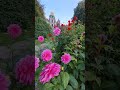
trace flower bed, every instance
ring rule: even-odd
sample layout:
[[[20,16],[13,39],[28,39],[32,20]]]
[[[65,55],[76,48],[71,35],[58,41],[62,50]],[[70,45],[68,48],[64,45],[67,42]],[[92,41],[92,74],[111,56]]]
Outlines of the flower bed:
[[[76,25],[75,26],[77,17],[76,19],[76,16],[73,20],[69,20],[68,23],[68,25],[64,25],[62,24],[60,28],[56,26],[51,32],[44,36],[40,35],[39,36],[37,41],[36,39],[35,50],[36,60],[35,64],[36,68],[35,77],[35,81],[36,89],[39,90],[39,88],[42,90],[79,90],[81,87],[81,90],[84,90],[85,88],[85,84],[84,86],[85,80],[84,76],[85,64],[85,40],[84,42],[85,34],[84,32],[85,30],[83,25],[79,23]],[[44,38],[45,37],[47,38]]]

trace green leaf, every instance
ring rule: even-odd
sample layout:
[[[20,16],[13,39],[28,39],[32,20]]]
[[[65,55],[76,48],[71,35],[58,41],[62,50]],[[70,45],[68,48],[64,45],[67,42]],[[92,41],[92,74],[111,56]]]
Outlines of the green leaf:
[[[67,86],[70,78],[68,73],[66,72],[61,72],[61,76],[64,88],[65,90]]]
[[[73,90],[73,89],[69,84],[66,88],[66,90]]]
[[[77,60],[74,56],[73,57],[72,55],[72,60],[78,61]]]
[[[61,84],[61,79],[60,74],[57,78],[58,83]]]
[[[70,84],[71,84],[73,88],[78,88],[78,83],[74,76],[70,75]]]
[[[59,90],[64,90],[64,87],[60,85],[58,86]]]
[[[69,66],[73,69],[74,69],[74,65],[71,61],[71,63],[69,63]]]
[[[85,65],[86,64],[82,63],[78,65],[78,69],[83,70],[85,70]]]
[[[80,74],[80,80],[83,82],[85,82],[85,77],[84,76]]]
[[[96,80],[96,76],[93,72],[87,71],[85,73],[86,76],[86,80],[91,81]]]
[[[76,69],[73,71],[73,75],[76,77],[74,78],[78,78],[79,73],[78,72]]]
[[[39,83],[39,80],[36,86],[35,85],[36,90],[39,88],[42,90],[45,90],[45,88],[43,84]]]
[[[107,67],[106,68],[110,75],[119,76],[120,76],[120,66],[119,66],[116,64],[109,64],[105,66]]]
[[[81,90],[85,90],[85,84],[83,82],[81,85]]]
[[[101,79],[100,78],[96,78],[96,81],[99,86],[101,85]]]
[[[59,81],[55,78],[54,79],[53,77],[52,82],[55,86],[58,82]]]
[[[59,90],[59,85],[55,85],[52,89],[53,90]]]
[[[53,87],[55,86],[51,83],[46,83],[44,86],[45,90],[51,90],[52,86]]]
[[[80,56],[85,59],[85,53],[82,53],[81,51]]]

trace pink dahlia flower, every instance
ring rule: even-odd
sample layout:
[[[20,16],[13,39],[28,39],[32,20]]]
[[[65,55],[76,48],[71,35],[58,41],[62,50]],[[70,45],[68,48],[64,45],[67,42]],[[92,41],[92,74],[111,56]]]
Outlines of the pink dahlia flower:
[[[61,60],[64,64],[68,64],[71,60],[71,58],[70,54],[65,53],[65,54],[61,56]]]
[[[35,72],[36,70],[39,66],[39,62],[40,62],[39,58],[35,57]]]
[[[38,39],[39,42],[43,42],[44,41],[44,37],[43,36],[39,36]]]
[[[50,61],[52,58],[52,51],[48,49],[44,50],[41,54],[41,59],[46,62]]]
[[[6,77],[5,75],[0,72],[0,90],[8,90],[8,89],[10,82]]]
[[[60,72],[61,66],[59,64],[55,63],[50,63],[46,65],[43,69],[40,75],[39,80],[40,82],[44,84],[44,83],[48,82],[53,78],[56,76],[58,76]]]
[[[8,34],[13,38],[16,38],[20,36],[22,32],[22,31],[21,27],[17,24],[12,24],[8,26],[7,29]]]
[[[61,28],[60,30],[57,26],[53,31],[53,33],[55,36],[59,36],[61,32]]]
[[[33,56],[27,55],[27,56],[23,58],[17,63],[16,68],[15,74],[16,72],[16,77],[19,81],[21,83],[26,84],[30,84],[31,85],[34,80],[35,66],[35,56]]]

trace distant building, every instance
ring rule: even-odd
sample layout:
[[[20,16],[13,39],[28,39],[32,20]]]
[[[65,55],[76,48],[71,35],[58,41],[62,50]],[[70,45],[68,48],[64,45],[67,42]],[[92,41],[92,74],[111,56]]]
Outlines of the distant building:
[[[58,18],[58,21],[56,23],[57,26],[60,27],[60,20]]]
[[[49,19],[47,19],[47,23],[48,21],[49,23],[50,24],[53,29],[55,25],[56,26],[60,27],[60,20],[58,18],[58,21],[56,21],[55,16],[53,12],[51,12],[50,16],[49,14]]]
[[[54,27],[56,24],[56,20],[53,12],[51,12],[51,14],[49,16],[49,22],[52,27]]]

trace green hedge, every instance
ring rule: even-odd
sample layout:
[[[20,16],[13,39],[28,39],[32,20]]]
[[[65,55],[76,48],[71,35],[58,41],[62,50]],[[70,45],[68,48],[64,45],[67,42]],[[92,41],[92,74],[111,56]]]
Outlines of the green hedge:
[[[21,25],[22,28],[24,28],[24,30],[31,30],[29,29],[33,30],[30,28],[35,26],[34,25],[33,19],[35,15],[35,7],[34,0],[26,1],[28,0],[5,0],[5,1],[3,0],[1,2],[0,0],[1,5],[0,3],[1,10],[0,8],[0,18],[1,16],[0,23],[0,31],[2,32],[6,32],[7,29],[6,29],[9,25],[9,24],[13,23],[17,23]]]
[[[40,35],[44,35],[42,36],[46,37],[46,35],[50,33],[51,29],[50,25],[48,25],[50,24],[46,22],[45,19],[44,19],[40,17],[36,17],[35,20],[35,38],[38,39],[36,38]]]
[[[119,46],[120,40],[120,34],[119,32],[113,24],[113,18],[120,13],[120,7],[119,9],[120,3],[118,3],[119,0],[88,0],[88,2],[86,2],[86,23],[85,23],[87,27],[86,28],[86,48],[85,46],[86,52],[86,64],[85,62],[86,68],[86,81],[87,85],[86,86],[86,90],[119,90],[120,88],[120,78],[119,80],[120,74],[120,62],[119,64],[120,58],[119,59],[120,53],[117,52],[120,52],[120,44]],[[103,41],[104,39],[105,41],[104,43]],[[103,38],[103,40],[101,39]],[[119,22],[119,19],[118,20]],[[101,37],[102,35],[102,38]]]

